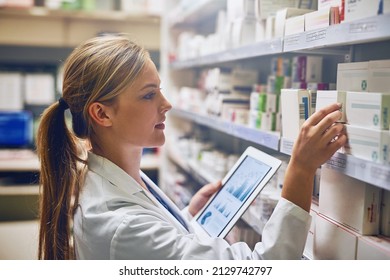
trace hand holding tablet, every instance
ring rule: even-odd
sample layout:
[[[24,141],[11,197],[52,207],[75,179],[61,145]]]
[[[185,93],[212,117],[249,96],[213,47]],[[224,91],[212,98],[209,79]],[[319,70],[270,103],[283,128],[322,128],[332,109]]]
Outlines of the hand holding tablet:
[[[275,173],[281,164],[280,160],[252,147],[248,147],[222,181],[222,186],[218,192],[212,196],[203,208],[191,221],[191,223],[196,233],[202,236],[221,237],[225,237],[237,221]]]

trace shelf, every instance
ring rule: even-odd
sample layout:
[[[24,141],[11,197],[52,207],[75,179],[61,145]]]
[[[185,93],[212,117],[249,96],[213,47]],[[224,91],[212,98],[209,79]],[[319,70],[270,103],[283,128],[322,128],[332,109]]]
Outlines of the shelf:
[[[269,55],[296,52],[313,52],[317,54],[328,55],[345,55],[349,53],[345,46],[361,43],[366,43],[390,39],[390,14],[386,14],[351,22],[343,23],[315,30],[266,41],[240,47],[183,61],[175,61],[170,64],[172,69],[183,69],[210,65],[227,62]]]
[[[40,168],[39,160],[36,154],[31,150],[0,150],[0,172],[10,171],[15,172],[22,172],[26,171],[31,172],[38,172]]]
[[[390,166],[368,161],[363,159],[357,158],[351,155],[337,152],[325,164],[329,167],[349,176],[354,178],[376,186],[380,187],[384,189],[390,190]],[[293,141],[288,140],[282,137],[280,142],[281,144],[280,152],[289,155],[292,153]]]
[[[390,165],[385,166],[385,165],[368,161],[354,157],[351,155],[340,153],[336,153],[331,159],[327,161],[326,165],[331,168],[343,173],[349,176],[354,178],[382,188],[390,191]]]
[[[348,22],[330,26],[326,28],[319,29],[285,37],[284,40],[283,52],[299,51],[320,48],[333,47],[343,45],[350,45],[354,44],[385,40],[390,38],[390,15],[386,14],[351,22]]]
[[[172,69],[182,69],[202,66],[239,60],[243,59],[247,59],[256,57],[282,53],[283,46],[281,38],[271,40],[248,45],[237,48],[231,49],[221,52],[216,53],[183,61],[176,61],[171,63]]]
[[[235,124],[221,119],[217,117],[210,116],[206,116],[194,113],[179,109],[172,109],[171,114],[178,117],[192,121],[201,125],[203,125],[222,132],[238,138],[252,142],[277,151],[279,150],[280,133],[278,132],[264,131],[247,127],[242,125]]]
[[[91,11],[69,10],[56,10],[50,9],[43,7],[34,7],[29,9],[9,8],[0,8],[0,17],[9,16],[17,17],[44,18],[50,19],[51,18],[68,20],[72,20],[77,19],[77,20],[102,21],[118,21],[122,22],[143,23],[152,23],[157,24],[161,21],[159,16],[143,13],[133,13],[122,11],[107,11],[99,10]]]
[[[0,196],[14,196],[33,195],[39,195],[39,185],[13,185],[11,186],[0,186]]]
[[[193,24],[201,21],[205,18],[212,16],[218,13],[218,11],[223,9],[226,10],[226,0],[200,0],[196,1],[185,1],[191,4],[186,4],[187,6],[183,5],[172,11],[168,18],[169,24],[171,28],[175,27],[193,25]]]

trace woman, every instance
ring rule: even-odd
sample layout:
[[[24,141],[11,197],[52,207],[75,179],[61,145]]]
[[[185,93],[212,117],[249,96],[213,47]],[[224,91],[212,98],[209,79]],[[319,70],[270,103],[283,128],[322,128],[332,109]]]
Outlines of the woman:
[[[296,259],[301,257],[306,239],[310,222],[309,208],[311,203],[312,185],[316,169],[347,141],[342,125],[335,122],[341,117],[339,104],[335,104],[316,113],[306,121],[295,144],[285,178],[281,199],[264,230],[262,239],[252,252],[245,243],[229,244],[222,238],[200,239],[185,222],[199,211],[209,198],[220,186],[220,182],[206,185],[193,198],[180,216],[175,209],[169,213],[163,204],[169,200],[162,194],[156,196],[157,189],[148,184],[148,178],[140,172],[140,162],[143,148],[161,146],[165,140],[164,131],[166,114],[172,107],[162,94],[158,72],[146,51],[123,36],[110,36],[92,38],[74,50],[67,60],[64,68],[63,97],[44,111],[38,133],[37,148],[41,163],[41,186],[39,259],[268,259]],[[64,113],[68,108],[71,112],[73,132],[68,129],[64,120]],[[87,140],[89,147],[86,159],[81,156],[80,139]]]

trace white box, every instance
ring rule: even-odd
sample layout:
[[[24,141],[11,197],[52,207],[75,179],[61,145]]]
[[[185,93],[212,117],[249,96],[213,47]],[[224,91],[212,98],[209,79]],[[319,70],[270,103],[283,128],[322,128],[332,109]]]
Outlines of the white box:
[[[321,28],[325,28],[329,26],[330,24],[330,8],[325,8],[312,12],[304,14],[305,31],[308,31]]]
[[[369,61],[368,64],[369,71],[368,80],[368,85],[369,91],[374,92],[390,92],[390,60],[378,60],[374,61]]]
[[[346,113],[349,125],[359,126],[372,129],[383,130],[389,130],[390,116],[390,93],[359,92],[348,91],[346,99]]]
[[[355,62],[353,63],[339,63],[337,69],[337,90],[350,91],[368,91],[368,78],[369,74],[368,67],[369,66],[368,62]]]
[[[287,139],[293,141],[298,137],[301,126],[310,115],[311,111],[310,107],[311,105],[310,98],[311,100],[310,92],[306,90],[296,89],[281,89],[281,101],[282,123],[282,136]]]
[[[312,12],[312,10],[305,9],[291,8],[284,8],[286,9],[279,10],[276,12],[275,19],[275,37],[281,37],[285,36],[285,31],[286,19],[289,18],[305,14],[309,12]]]
[[[348,145],[344,147],[346,152],[356,157],[360,158],[377,163],[389,165],[389,157],[390,135],[388,130],[376,130],[350,125],[345,125],[347,131],[348,141]]]
[[[295,56],[292,60],[292,71],[291,69],[292,82],[320,83],[322,82],[322,69],[323,57],[319,56]]]
[[[275,16],[270,16],[266,18],[265,35],[265,39],[268,40],[273,39],[275,36]]]
[[[241,18],[233,21],[232,24],[233,24],[231,36],[232,47],[235,48],[245,45],[251,44],[255,42],[256,40],[256,28],[257,22],[255,18]]]
[[[320,214],[318,214],[315,224],[315,231],[314,236],[313,251],[314,259],[321,260],[352,260],[356,259],[357,244],[357,240],[360,235],[335,222]]]
[[[0,75],[0,110],[7,110],[5,111],[14,110],[22,110],[24,106],[23,99],[23,90],[22,92],[23,84],[23,75],[20,73],[12,73],[2,72]]]
[[[345,91],[325,90],[317,90],[316,99],[316,107],[315,111],[319,111],[318,110],[327,106],[334,103],[341,103],[343,107],[339,110],[342,112],[342,116],[340,120],[340,122],[346,122],[347,120],[345,106],[346,108],[346,93]]]
[[[248,69],[234,68],[231,73],[230,83],[233,88],[237,87],[241,87],[248,88],[252,90],[253,85],[257,83],[258,81],[258,72],[255,70]]]
[[[336,7],[336,6],[341,7],[342,3],[342,0],[318,0],[318,10],[325,8]]]
[[[390,237],[390,191],[388,190],[383,190],[382,196],[381,211],[380,231],[380,232],[382,235]]]
[[[358,238],[357,249],[357,260],[390,260],[390,239],[384,237],[378,236],[362,236]]]
[[[379,10],[381,0],[345,0],[344,17],[346,22],[357,20],[377,15]]]
[[[230,21],[234,21],[237,19],[245,18],[248,17],[255,18],[255,0],[227,0],[227,12],[228,20]]]
[[[298,5],[300,1],[298,0],[277,0],[279,1],[271,0],[257,0],[256,3],[255,7],[256,17],[260,19],[264,19],[270,16],[274,16],[278,10],[289,7],[298,7]]]
[[[305,15],[303,15],[299,16],[293,17],[286,19],[285,30],[285,36],[297,34],[302,33],[305,31]]]
[[[50,74],[42,73],[35,73],[33,74],[26,74],[25,79],[25,100],[26,104],[35,105],[47,105],[53,103],[55,99],[55,84],[54,75]]]
[[[321,179],[319,201],[319,213],[362,235],[374,235],[379,233],[380,215],[381,189],[374,186],[341,173],[326,166],[322,166],[321,171]]]

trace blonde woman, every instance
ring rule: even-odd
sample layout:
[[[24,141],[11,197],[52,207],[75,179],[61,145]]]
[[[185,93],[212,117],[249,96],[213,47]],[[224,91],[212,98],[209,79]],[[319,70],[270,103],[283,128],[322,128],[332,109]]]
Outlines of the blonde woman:
[[[295,144],[284,182],[282,197],[264,230],[262,239],[252,251],[245,243],[230,244],[221,238],[200,239],[186,222],[199,211],[208,199],[220,186],[220,182],[205,185],[192,199],[188,207],[182,210],[165,208],[169,199],[148,181],[147,177],[140,170],[140,163],[143,147],[163,146],[166,113],[171,109],[171,105],[161,93],[159,75],[147,51],[124,36],[108,36],[92,38],[75,49],[65,62],[63,82],[63,97],[43,113],[37,139],[37,149],[41,164],[40,238],[39,259],[299,259],[302,255],[310,222],[309,210],[311,201],[313,179],[316,169],[347,141],[342,125],[335,122],[340,118],[339,105],[335,104],[316,113],[305,123],[298,139]],[[82,157],[79,142],[86,139],[90,147],[86,152],[87,158]],[[67,128],[64,118],[64,112],[69,109],[72,117],[72,129]]]

